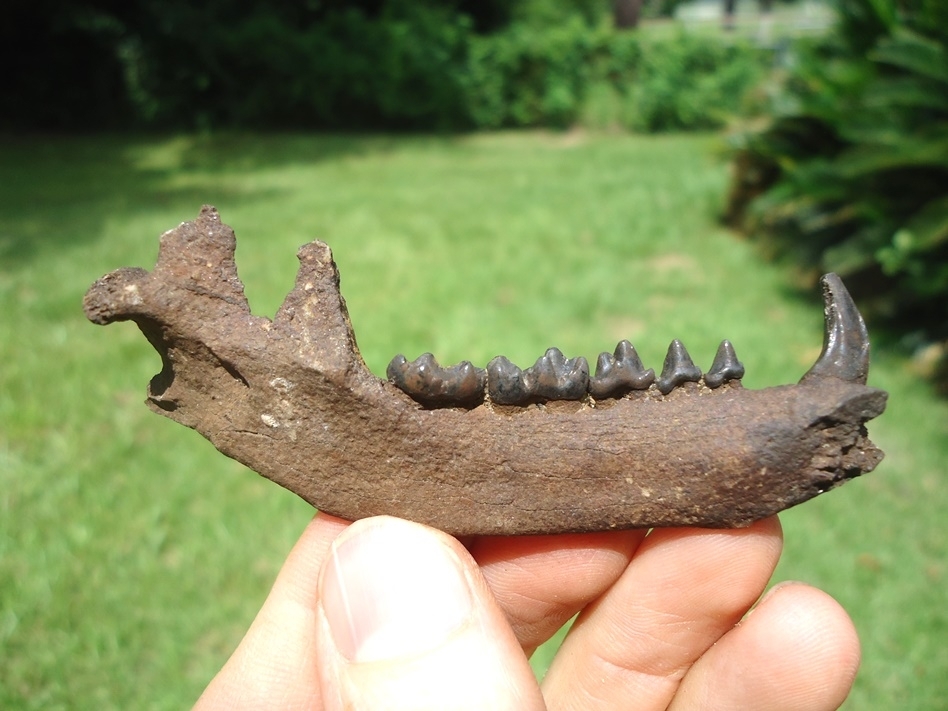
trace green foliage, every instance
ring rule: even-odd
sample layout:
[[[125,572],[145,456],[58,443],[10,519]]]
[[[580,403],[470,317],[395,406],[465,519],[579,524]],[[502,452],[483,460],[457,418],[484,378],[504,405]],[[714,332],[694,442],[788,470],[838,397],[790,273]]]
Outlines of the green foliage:
[[[514,24],[506,31],[489,37],[473,38],[467,77],[470,118],[475,126],[489,128],[504,126],[536,126],[541,125],[564,126],[575,121],[589,76],[588,60],[600,36],[575,17],[567,24],[540,29],[524,24]]]
[[[748,47],[683,35],[661,40],[643,39],[638,33],[613,30],[607,4],[597,0],[521,0],[505,8],[491,3],[390,0],[281,4],[227,0],[197,4],[183,0],[118,4],[94,0],[79,13],[69,0],[47,0],[64,17],[65,35],[46,26],[50,62],[61,56],[52,49],[65,39],[97,47],[88,76],[66,71],[70,89],[40,80],[42,58],[16,62],[24,68],[17,92],[3,97],[1,120],[9,126],[67,127],[73,115],[77,126],[130,126],[154,128],[289,127],[344,129],[388,128],[425,130],[539,126],[563,128],[599,111],[601,123],[647,131],[717,127],[740,106],[740,97],[760,73],[763,58]],[[102,85],[89,95],[108,98],[100,102],[83,102],[84,86],[93,78]],[[605,87],[614,106],[603,113],[602,93],[590,92]],[[43,26],[39,18],[24,15],[22,23]],[[599,109],[587,110],[590,99]]]
[[[392,2],[374,17],[355,7],[310,17],[281,14],[265,6],[227,18],[218,17],[214,6],[175,5],[162,9],[162,30],[142,35],[139,93],[153,109],[144,118],[156,125],[173,125],[182,121],[203,126],[284,126],[301,125],[354,128],[378,125],[399,127],[452,125],[460,121],[462,104],[457,78],[465,59],[469,22],[435,6]]]
[[[641,49],[642,62],[628,84],[627,105],[623,123],[633,129],[647,131],[676,129],[689,130],[719,127],[741,109],[744,94],[760,80],[764,72],[764,56],[748,45],[722,43],[692,35],[682,34],[672,41],[646,42]]]
[[[939,5],[909,4],[910,10],[900,10],[894,0],[846,0],[839,40],[799,49],[797,66],[779,100],[777,117],[765,130],[745,136],[741,165],[751,166],[766,178],[750,189],[765,190],[746,215],[746,225],[780,253],[790,254],[813,271],[837,271],[860,294],[870,316],[887,321],[915,342],[948,339],[948,26],[936,20]]]
[[[563,126],[577,121],[597,127],[620,127],[646,132],[718,128],[742,108],[743,98],[766,70],[767,56],[746,44],[725,44],[717,39],[681,33],[669,39],[649,39],[635,33],[617,32],[608,27],[591,28],[577,20],[542,32],[518,24],[503,33],[472,41],[468,78],[470,115],[476,127],[523,126]]]

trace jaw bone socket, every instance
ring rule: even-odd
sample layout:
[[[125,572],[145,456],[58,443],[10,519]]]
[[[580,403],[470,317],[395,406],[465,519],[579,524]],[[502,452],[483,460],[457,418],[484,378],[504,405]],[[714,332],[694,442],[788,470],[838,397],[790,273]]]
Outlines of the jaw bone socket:
[[[729,340],[723,340],[719,346],[710,370],[704,376],[705,384],[710,388],[715,389],[727,382],[734,380],[739,380],[743,378],[745,371],[743,364],[738,360],[733,346]]]
[[[694,363],[681,341],[676,339],[671,342],[665,358],[662,372],[656,383],[659,390],[663,395],[668,395],[674,388],[687,382],[700,382],[703,373]]]
[[[393,384],[418,402],[429,407],[475,407],[483,401],[486,382],[486,371],[476,368],[468,361],[464,361],[448,368],[441,367],[431,353],[425,353],[411,363],[402,355],[398,355],[392,360],[387,369],[387,376]]]
[[[601,353],[598,359],[595,377],[590,379],[589,392],[596,399],[618,398],[633,390],[647,390],[655,380],[655,370],[645,368],[633,345],[627,340],[622,340],[617,345],[613,354]]]

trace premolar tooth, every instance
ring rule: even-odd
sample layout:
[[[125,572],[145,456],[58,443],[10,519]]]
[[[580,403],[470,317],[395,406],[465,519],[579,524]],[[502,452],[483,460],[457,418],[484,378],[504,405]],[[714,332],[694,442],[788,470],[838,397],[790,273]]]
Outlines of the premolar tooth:
[[[690,356],[680,340],[676,339],[671,342],[665,358],[662,372],[656,383],[658,388],[662,394],[669,394],[675,387],[687,382],[698,382],[702,375],[701,371],[693,362]]]
[[[497,356],[487,364],[487,375],[488,391],[491,402],[501,405],[516,405],[527,404],[531,399],[531,394],[526,386],[521,369],[504,356]]]
[[[484,370],[475,368],[470,362],[464,361],[448,368],[442,368],[432,354],[426,353],[410,363],[401,355],[396,356],[388,366],[387,373],[389,380],[415,400],[429,407],[448,407],[452,406],[471,407],[478,405],[484,399],[484,390],[487,376]]]
[[[733,346],[729,340],[723,340],[718,349],[711,367],[704,377],[705,384],[710,388],[714,389],[731,380],[739,380],[743,377],[745,370],[743,364],[738,360]]]
[[[523,372],[523,381],[529,393],[537,400],[582,400],[588,391],[589,377],[589,369],[588,362],[583,356],[568,360],[558,348],[550,348],[534,365]]]
[[[653,369],[645,369],[635,349],[628,340],[618,342],[613,355],[603,352],[598,359],[595,377],[590,380],[589,389],[591,395],[596,399],[617,398],[632,390],[645,390],[655,381],[655,373]]]

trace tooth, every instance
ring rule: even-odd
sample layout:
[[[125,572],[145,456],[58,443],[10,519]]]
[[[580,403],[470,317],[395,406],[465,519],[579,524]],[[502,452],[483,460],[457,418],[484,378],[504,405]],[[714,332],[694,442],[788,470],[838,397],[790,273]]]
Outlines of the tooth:
[[[589,368],[587,360],[583,356],[567,360],[558,348],[551,348],[531,367],[524,371],[523,380],[527,389],[537,400],[582,400],[587,393],[589,380]]]
[[[731,380],[740,380],[745,372],[743,364],[738,360],[733,346],[729,340],[723,340],[718,349],[711,367],[704,377],[705,384],[710,388],[714,389]]]
[[[517,405],[526,404],[531,401],[531,394],[526,386],[521,369],[504,356],[497,356],[488,363],[487,370],[488,393],[493,403],[503,405]]]
[[[821,283],[823,288],[825,321],[823,348],[818,360],[802,378],[800,382],[829,377],[865,385],[868,375],[870,342],[865,324],[852,298],[837,274],[830,273],[822,276]]]
[[[404,392],[409,393],[410,389],[406,381],[409,366],[407,360],[404,355],[398,354],[392,359],[387,368],[386,373],[389,380]]]
[[[464,361],[449,368],[442,368],[432,354],[426,353],[410,363],[401,355],[396,356],[388,366],[387,373],[389,380],[415,400],[427,406],[438,407],[449,407],[453,406],[472,407],[482,402],[486,376],[485,370],[475,369],[470,362]]]
[[[386,371],[389,380],[404,392],[417,401],[425,403],[431,388],[432,374],[436,368],[440,370],[433,355],[429,353],[425,353],[410,363],[401,353],[393,358]]]
[[[595,377],[590,380],[589,391],[595,399],[618,398],[632,390],[646,390],[655,379],[654,369],[645,369],[635,349],[628,340],[618,342],[613,355],[601,353],[598,359]]]
[[[661,393],[668,395],[675,387],[687,382],[698,382],[701,378],[702,372],[693,362],[690,356],[680,340],[674,339],[670,345],[665,358],[662,372],[656,383]]]
[[[476,368],[470,361],[464,361],[446,370],[452,381],[451,396],[458,404],[466,406],[477,405],[483,401],[487,377],[485,369]]]

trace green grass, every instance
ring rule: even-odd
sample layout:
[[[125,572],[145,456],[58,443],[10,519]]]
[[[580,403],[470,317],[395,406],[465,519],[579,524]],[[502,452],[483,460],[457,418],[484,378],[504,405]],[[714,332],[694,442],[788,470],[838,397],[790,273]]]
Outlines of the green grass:
[[[747,367],[750,388],[795,381],[820,351],[822,317],[819,301],[797,296],[787,274],[715,224],[728,179],[713,136],[640,137],[529,133],[449,138],[257,136],[35,139],[0,141],[0,582],[0,709],[179,708],[193,701],[239,640],[311,511],[304,503],[220,455],[197,435],[149,412],[142,404],[146,382],[159,368],[158,358],[131,324],[96,329],[81,316],[81,297],[92,280],[121,265],[153,266],[160,232],[196,215],[201,203],[214,203],[238,234],[238,265],[255,312],[271,316],[294,281],[297,246],[318,236],[332,244],[362,352],[373,371],[381,375],[392,354],[432,351],[445,363],[467,358],[481,365],[500,352],[526,366],[551,345],[592,358],[622,338],[632,339],[649,365],[660,364],[669,339],[681,337],[698,363],[706,368],[721,337],[731,338]],[[944,462],[948,460],[948,403],[936,400],[899,357],[883,353],[876,358],[870,382],[891,391],[890,411],[870,428],[889,456],[876,473],[784,515],[786,554],[776,577],[807,580],[835,595],[853,615],[864,643],[864,666],[847,710],[940,709],[948,702],[948,637]]]

